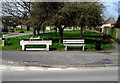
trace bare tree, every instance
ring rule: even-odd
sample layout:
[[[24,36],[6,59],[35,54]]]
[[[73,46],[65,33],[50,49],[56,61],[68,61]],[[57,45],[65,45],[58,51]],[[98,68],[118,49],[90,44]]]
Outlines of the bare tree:
[[[30,18],[31,14],[31,8],[32,4],[31,0],[29,1],[31,2],[26,2],[23,0],[16,1],[18,0],[15,1],[15,0],[12,2],[10,2],[6,0],[5,2],[2,2],[2,12],[1,12],[3,17],[6,16],[11,16],[17,19],[19,19],[19,20],[21,23],[26,25],[29,26],[29,23],[27,23]],[[29,30],[28,28],[27,30]],[[4,21],[4,18],[3,19]]]

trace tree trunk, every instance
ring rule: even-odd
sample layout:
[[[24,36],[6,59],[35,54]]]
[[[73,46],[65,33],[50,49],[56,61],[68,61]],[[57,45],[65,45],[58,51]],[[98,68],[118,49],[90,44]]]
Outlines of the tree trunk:
[[[45,29],[42,30],[44,35],[45,32]]]
[[[63,29],[59,29],[60,32],[59,33],[60,38],[59,39],[59,43],[63,43]]]
[[[33,31],[33,35],[36,36],[36,28],[34,28]]]
[[[57,28],[54,28],[55,35],[57,32]]]
[[[40,28],[37,28],[37,34],[41,33],[40,32]]]
[[[27,26],[27,31],[29,31],[30,30],[30,26]]]
[[[81,27],[80,33],[81,35],[79,36],[83,36],[83,27]]]
[[[14,25],[13,27],[15,30],[16,25]]]

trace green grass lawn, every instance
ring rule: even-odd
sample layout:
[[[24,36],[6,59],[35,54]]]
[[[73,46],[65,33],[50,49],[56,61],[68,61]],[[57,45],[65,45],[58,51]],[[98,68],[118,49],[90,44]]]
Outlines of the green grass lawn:
[[[103,42],[101,47],[102,47],[103,50],[106,50],[114,48],[109,41],[110,40],[104,39],[100,36],[100,33],[94,31],[90,31],[88,30],[84,32],[84,36],[82,38],[80,35],[80,31],[78,30],[74,31],[64,31],[63,35],[64,34],[63,38],[65,39],[66,37],[67,39],[74,38],[81,38],[85,39],[85,45],[86,43],[85,50],[95,50],[95,41],[97,40],[101,40]],[[21,50],[20,41],[20,40],[24,39],[28,39],[33,35],[28,35],[26,36],[22,36],[10,38],[6,39],[7,43],[7,45],[3,47],[2,46],[2,50]],[[53,50],[64,50],[64,48],[63,44],[60,44],[58,43],[59,39],[59,32],[55,33],[56,32],[49,32],[51,33],[47,33],[38,35],[36,35],[42,37],[40,38],[48,39],[52,40],[53,44],[54,45],[50,46],[50,49]],[[68,50],[81,50],[80,47],[69,47]],[[41,46],[26,46],[29,47],[41,47]],[[42,46],[42,48],[43,47],[45,46]]]

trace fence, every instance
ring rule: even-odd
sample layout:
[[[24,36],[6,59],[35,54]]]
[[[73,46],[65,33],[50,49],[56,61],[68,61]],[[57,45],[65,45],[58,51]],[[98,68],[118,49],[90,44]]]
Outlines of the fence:
[[[118,28],[116,28],[104,27],[102,31],[104,33],[111,36],[112,38],[120,40],[120,29]]]

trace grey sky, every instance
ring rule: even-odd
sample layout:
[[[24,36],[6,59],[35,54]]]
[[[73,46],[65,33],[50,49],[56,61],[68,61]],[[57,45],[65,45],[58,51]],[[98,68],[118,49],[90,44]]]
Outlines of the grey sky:
[[[115,20],[117,20],[118,16],[118,2],[105,2],[104,5],[106,6],[106,10],[105,10],[104,14],[106,18],[106,19],[110,17],[114,17]]]

